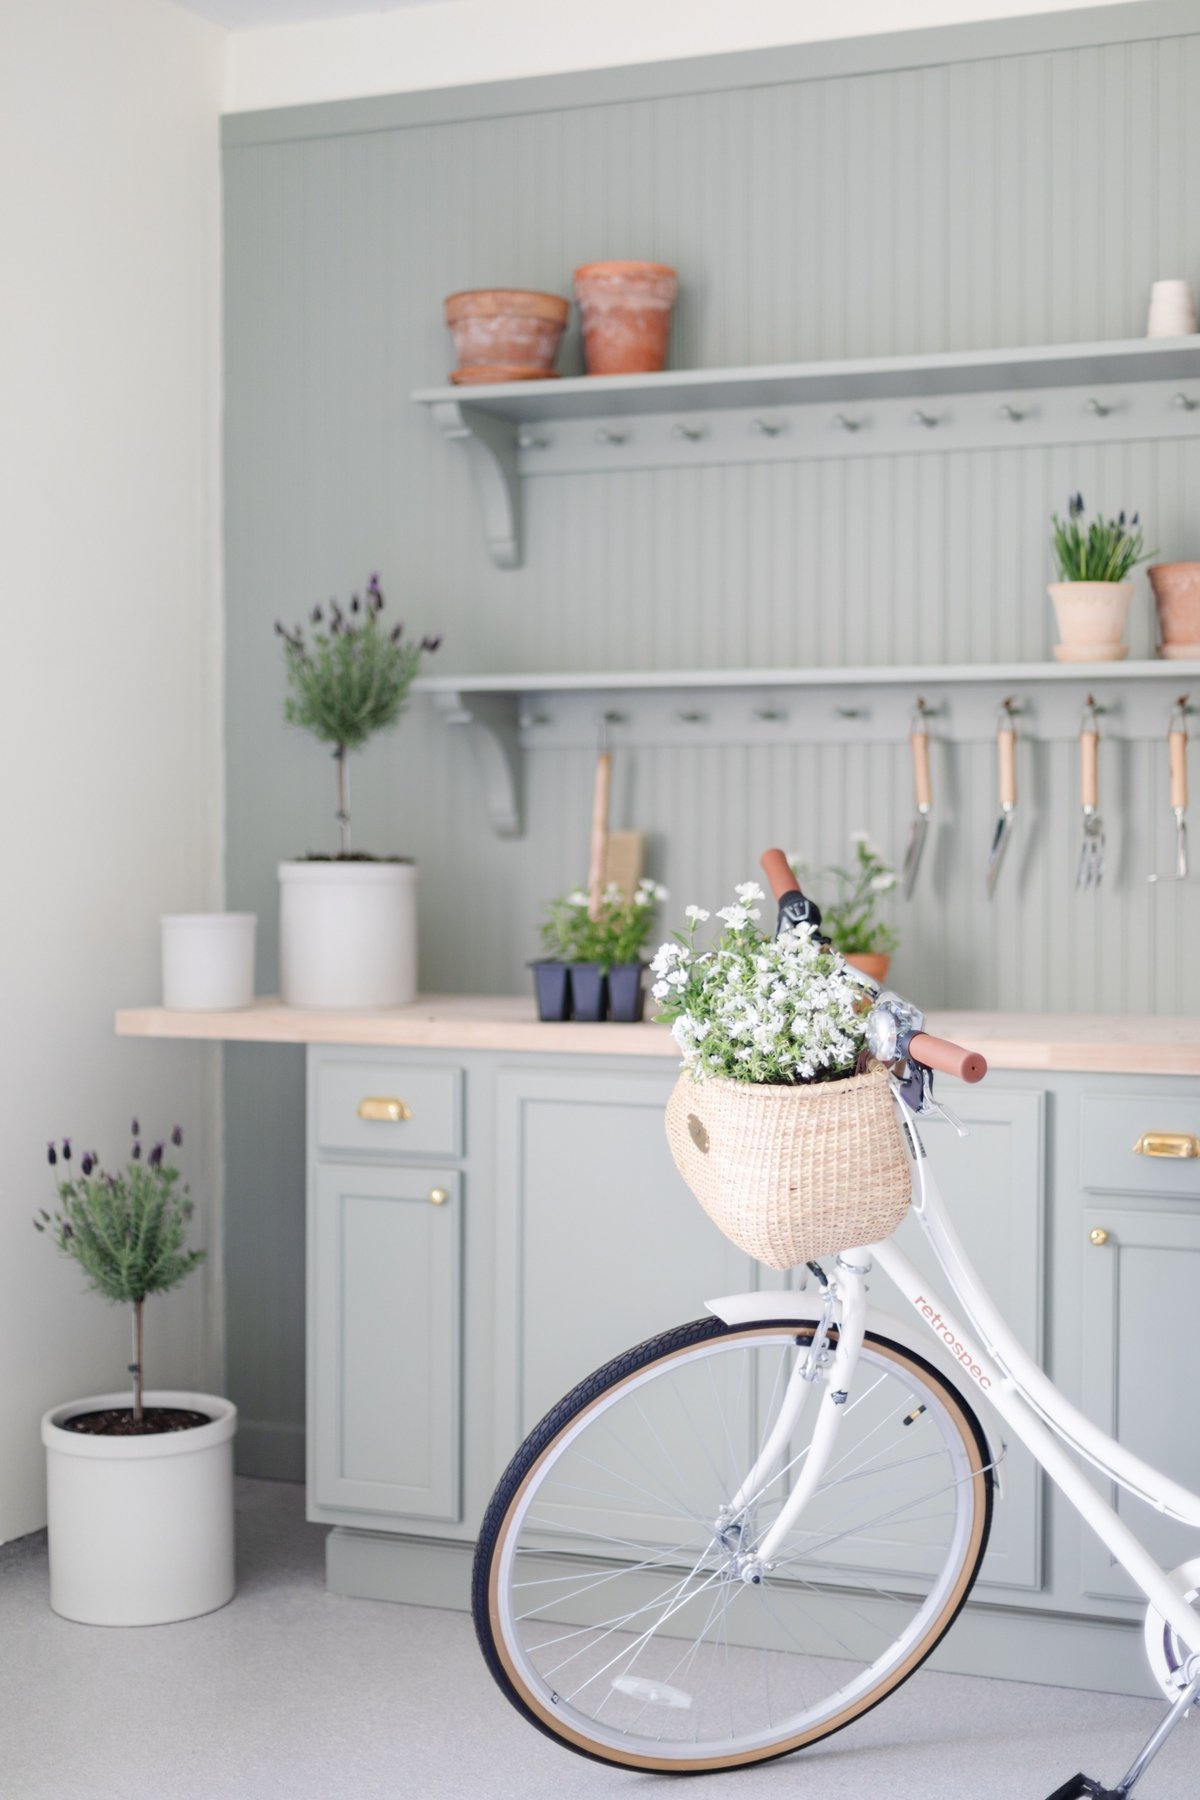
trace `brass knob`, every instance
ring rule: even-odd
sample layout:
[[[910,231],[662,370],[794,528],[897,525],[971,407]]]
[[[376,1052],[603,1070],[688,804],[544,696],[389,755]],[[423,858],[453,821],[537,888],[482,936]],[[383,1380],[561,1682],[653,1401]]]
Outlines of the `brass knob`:
[[[440,1187],[433,1187],[428,1194],[428,1201],[435,1206],[439,1206],[445,1203],[449,1198],[448,1191]]]
[[[370,1096],[362,1099],[357,1108],[358,1117],[366,1121],[399,1123],[412,1118],[411,1110],[403,1099],[390,1097]]]
[[[1089,1242],[1096,1247],[1102,1247],[1109,1241],[1109,1234],[1107,1230],[1100,1227],[1095,1227],[1089,1233]]]

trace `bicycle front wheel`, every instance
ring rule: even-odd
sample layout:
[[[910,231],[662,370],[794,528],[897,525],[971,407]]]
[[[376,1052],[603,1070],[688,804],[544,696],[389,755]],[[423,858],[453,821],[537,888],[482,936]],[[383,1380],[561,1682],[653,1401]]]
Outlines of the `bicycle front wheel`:
[[[993,1498],[992,1472],[982,1430],[967,1403],[933,1366],[901,1344],[867,1333],[830,1462],[815,1493],[765,1571],[753,1559],[808,1453],[816,1403],[802,1416],[774,1472],[735,1514],[731,1504],[772,1427],[797,1358],[808,1356],[813,1327],[788,1320],[734,1328],[710,1318],[674,1329],[624,1354],[579,1385],[535,1429],[509,1465],[485,1517],[475,1563],[473,1598],[476,1627],[487,1662],[506,1696],[532,1723],[577,1753],[626,1767],[683,1773],[728,1769],[784,1755],[838,1731],[879,1702],[920,1666],[949,1628],[970,1591],[986,1546]]]

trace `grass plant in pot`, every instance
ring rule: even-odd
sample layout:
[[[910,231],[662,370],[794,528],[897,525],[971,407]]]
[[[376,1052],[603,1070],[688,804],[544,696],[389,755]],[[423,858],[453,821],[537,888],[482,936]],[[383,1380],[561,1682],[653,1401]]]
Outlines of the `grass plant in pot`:
[[[1055,658],[1065,662],[1095,662],[1124,659],[1129,652],[1123,636],[1134,587],[1128,573],[1155,552],[1146,551],[1136,512],[1127,523],[1123,509],[1114,520],[1098,516],[1085,528],[1082,521],[1086,503],[1078,492],[1069,499],[1067,521],[1053,514],[1052,546],[1060,579],[1047,587],[1057,619],[1061,642],[1052,647]]]
[[[144,1389],[142,1368],[143,1316],[146,1298],[178,1287],[201,1261],[204,1252],[185,1246],[193,1204],[162,1142],[154,1144],[144,1158],[136,1119],[130,1155],[123,1169],[110,1174],[90,1152],[74,1164],[69,1140],[49,1147],[49,1162],[57,1169],[58,1212],[41,1209],[33,1224],[81,1267],[93,1292],[132,1309],[132,1392],[106,1392],[52,1408],[42,1418],[41,1433],[46,1452],[51,1607],[67,1619],[95,1625],[124,1626],[159,1624],[197,1616],[225,1605],[234,1593],[233,1442],[238,1414],[230,1401],[203,1393]],[[174,1147],[183,1143],[178,1126],[170,1136]]]
[[[651,965],[663,1017],[669,1022],[685,1063],[666,1108],[667,1137],[676,1165],[709,1216],[740,1249],[780,1271],[814,1258],[891,1235],[910,1204],[910,1175],[884,1069],[867,1058],[861,986],[846,975],[845,959],[822,944],[807,923],[767,938],[760,928],[762,889],[749,881],[738,888],[736,902],[717,911],[724,928],[717,941],[703,948],[696,933],[710,915],[699,907],[687,908],[687,927],[659,949]]]
[[[883,897],[898,885],[895,872],[874,847],[866,832],[859,831],[852,833],[853,861],[851,868],[833,865],[821,871],[820,883],[833,883],[834,897],[823,908],[822,931],[847,962],[881,983],[886,980],[891,958],[899,942],[895,930],[878,916]]]
[[[275,626],[284,643],[288,689],[284,718],[331,747],[337,778],[338,851],[280,863],[280,983],[284,1004],[317,1008],[382,1008],[410,1003],[416,996],[416,869],[411,860],[396,856],[376,857],[352,848],[348,758],[376,734],[394,727],[401,717],[423,653],[437,650],[441,638],[410,639],[400,623],[389,629],[382,620],[385,604],[377,575],[372,574],[364,597],[353,596],[346,612],[333,600],[326,615],[315,606],[306,627]]]

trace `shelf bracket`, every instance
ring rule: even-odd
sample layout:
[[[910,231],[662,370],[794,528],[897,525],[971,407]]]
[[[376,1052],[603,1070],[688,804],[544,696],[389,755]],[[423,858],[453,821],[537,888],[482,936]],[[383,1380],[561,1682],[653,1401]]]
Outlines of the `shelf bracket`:
[[[495,834],[500,837],[516,837],[522,834],[520,779],[521,764],[518,737],[517,696],[510,694],[466,693],[455,691],[438,691],[430,696],[448,726],[464,728],[483,785],[485,806]]]
[[[483,512],[486,544],[490,558],[499,568],[512,569],[521,565],[521,518],[520,485],[517,462],[517,431],[514,423],[458,401],[442,401],[432,407],[434,423],[447,439],[461,442],[467,451]]]

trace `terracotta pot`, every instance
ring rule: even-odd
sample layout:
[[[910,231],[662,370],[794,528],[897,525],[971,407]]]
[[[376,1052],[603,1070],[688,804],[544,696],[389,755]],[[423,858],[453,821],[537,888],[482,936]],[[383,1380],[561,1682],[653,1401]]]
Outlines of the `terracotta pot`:
[[[660,371],[665,365],[672,309],[678,293],[678,279],[674,269],[652,262],[616,261],[587,264],[575,270],[574,283],[581,316],[585,364],[589,375],[613,375]]]
[[[1155,597],[1160,637],[1158,656],[1167,659],[1200,659],[1200,562],[1185,562],[1150,566],[1148,573]]]
[[[882,985],[886,979],[890,965],[891,958],[889,953],[854,953],[846,956],[845,961]]]
[[[1076,581],[1049,584],[1048,591],[1055,609],[1061,640],[1052,650],[1056,659],[1066,662],[1095,662],[1124,659],[1129,654],[1123,636],[1133,590],[1133,582],[1100,582]]]
[[[539,292],[501,289],[459,292],[444,301],[444,313],[461,369],[469,369],[475,381],[482,379],[481,371],[495,368],[497,381],[550,375],[568,316],[569,302],[564,298]]]

